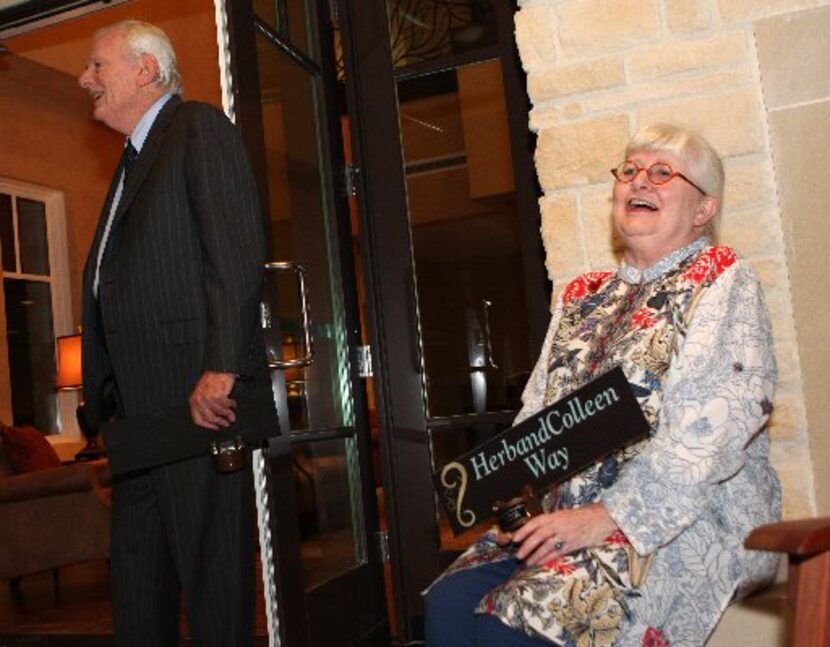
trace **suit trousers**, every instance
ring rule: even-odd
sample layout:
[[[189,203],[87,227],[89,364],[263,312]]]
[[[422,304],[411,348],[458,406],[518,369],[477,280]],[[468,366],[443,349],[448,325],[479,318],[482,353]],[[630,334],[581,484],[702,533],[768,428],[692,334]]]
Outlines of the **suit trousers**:
[[[209,455],[129,474],[117,479],[113,486],[111,550],[114,633],[118,647],[179,646],[180,606],[183,597],[192,636],[197,647],[249,647],[254,643],[254,522],[252,474],[248,468],[227,474],[217,472]]]

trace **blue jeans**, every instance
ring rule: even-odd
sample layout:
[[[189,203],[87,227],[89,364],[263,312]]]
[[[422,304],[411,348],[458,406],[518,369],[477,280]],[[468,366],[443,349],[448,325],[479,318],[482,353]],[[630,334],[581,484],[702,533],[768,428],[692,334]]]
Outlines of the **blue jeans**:
[[[551,642],[531,637],[520,631],[507,626],[495,617],[487,614],[474,615],[474,609],[485,594],[511,577],[518,566],[517,560],[511,559],[482,565],[447,576],[433,586],[425,598],[425,629],[426,647],[550,647]]]

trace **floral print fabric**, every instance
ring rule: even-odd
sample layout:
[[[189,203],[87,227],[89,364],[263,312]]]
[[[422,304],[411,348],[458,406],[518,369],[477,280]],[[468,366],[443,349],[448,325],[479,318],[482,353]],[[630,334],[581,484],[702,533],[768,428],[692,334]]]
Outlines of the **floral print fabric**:
[[[730,600],[773,576],[775,556],[744,551],[741,541],[753,527],[779,518],[780,488],[767,459],[768,439],[762,429],[770,413],[775,377],[769,327],[760,287],[751,271],[730,248],[709,246],[703,238],[642,272],[625,265],[616,272],[586,274],[569,283],[559,298],[540,357],[528,383],[516,423],[620,364],[651,427],[651,437],[610,456],[548,492],[542,503],[545,510],[577,507],[602,500],[621,530],[591,549],[578,551],[537,567],[519,568],[515,575],[485,596],[476,611],[495,615],[508,625],[563,646],[658,645],[702,645]],[[508,557],[488,532],[449,568],[449,572]]]

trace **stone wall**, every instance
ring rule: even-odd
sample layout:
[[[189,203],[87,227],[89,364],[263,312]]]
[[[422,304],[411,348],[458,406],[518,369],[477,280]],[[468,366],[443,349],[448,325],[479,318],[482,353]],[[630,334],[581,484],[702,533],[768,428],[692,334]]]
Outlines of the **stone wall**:
[[[830,485],[827,461],[816,457],[828,450],[821,398],[806,399],[811,382],[816,388],[828,384],[820,362],[810,362],[817,321],[830,319],[830,298],[823,299],[824,315],[816,313],[815,302],[798,304],[799,285],[817,266],[808,264],[797,275],[794,268],[806,243],[827,250],[830,238],[826,223],[818,234],[797,210],[805,202],[799,189],[787,214],[788,182],[798,182],[795,173],[776,172],[775,157],[793,153],[787,134],[794,130],[807,142],[811,125],[822,125],[826,143],[828,94],[827,37],[830,18],[829,0],[520,0],[515,24],[518,47],[527,75],[531,103],[530,128],[538,133],[536,167],[543,194],[540,203],[548,273],[557,289],[577,273],[610,267],[619,260],[610,222],[611,167],[621,160],[627,139],[643,124],[673,122],[702,133],[725,158],[726,186],[723,213],[717,228],[718,241],[735,247],[752,264],[764,285],[772,319],[780,378],[771,428],[773,459],[784,484],[784,517],[809,516],[830,506],[824,493]],[[807,167],[821,169],[826,179],[827,147],[815,146]],[[787,59],[774,53],[799,39],[815,40],[815,47],[796,47]],[[804,108],[787,114],[777,136],[775,121],[776,106]],[[770,105],[770,82],[764,79],[764,66],[776,75],[774,107]],[[827,202],[811,218],[828,218]],[[797,82],[790,82],[787,60],[797,72]],[[815,278],[801,290],[821,289]],[[816,62],[802,70],[805,57]]]

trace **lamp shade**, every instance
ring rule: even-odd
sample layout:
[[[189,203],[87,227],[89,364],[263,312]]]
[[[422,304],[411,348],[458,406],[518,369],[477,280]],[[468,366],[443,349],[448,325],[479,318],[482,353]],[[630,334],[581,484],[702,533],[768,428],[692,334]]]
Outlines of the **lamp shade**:
[[[56,338],[57,369],[56,386],[57,390],[68,389],[79,389],[82,385],[81,350],[81,334],[74,334]]]

